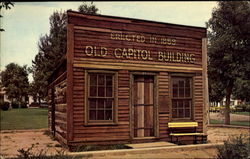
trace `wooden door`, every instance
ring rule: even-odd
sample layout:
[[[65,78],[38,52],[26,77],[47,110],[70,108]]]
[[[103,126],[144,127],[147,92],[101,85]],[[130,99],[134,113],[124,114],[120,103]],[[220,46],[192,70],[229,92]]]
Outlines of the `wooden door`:
[[[134,118],[133,116],[134,122],[134,137],[151,137],[155,136],[154,123],[154,76],[146,75],[135,75],[134,77],[133,94],[133,104]]]

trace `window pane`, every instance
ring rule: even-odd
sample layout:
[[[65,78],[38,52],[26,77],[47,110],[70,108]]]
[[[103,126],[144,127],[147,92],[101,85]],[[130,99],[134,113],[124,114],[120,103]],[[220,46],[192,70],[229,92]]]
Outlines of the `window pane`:
[[[89,73],[89,93],[89,97],[88,102],[89,116],[89,120],[113,120],[113,106],[114,98],[113,100],[114,94],[113,86],[114,84],[113,78],[114,74],[94,73]]]
[[[184,114],[183,109],[178,109],[178,118],[183,118],[184,116]]]
[[[173,97],[178,97],[178,88],[173,88]]]
[[[96,99],[90,99],[89,102],[89,108],[93,110],[94,109],[96,109]]]
[[[179,87],[179,97],[184,97],[184,87]]]
[[[106,102],[106,109],[111,109],[112,108],[113,100],[111,99],[107,99]]]
[[[172,117],[175,118],[191,118],[192,103],[190,98],[192,98],[192,94],[191,89],[192,85],[191,84],[191,78],[185,77],[175,77],[171,80],[173,81],[172,90],[173,94],[172,105]]]
[[[178,109],[183,109],[183,100],[178,100]]]
[[[113,95],[112,96],[113,90],[112,92],[112,87],[107,87],[106,90],[106,97],[112,97]]]
[[[90,85],[97,85],[97,75],[95,74],[90,74]]]
[[[97,96],[97,87],[95,86],[90,86],[90,96]]]
[[[185,91],[185,97],[190,97],[190,88],[187,88],[186,86]]]
[[[113,80],[112,77],[112,76],[107,75],[106,78],[106,86],[112,86],[113,81],[111,80]]]
[[[185,108],[189,108],[191,103],[190,102],[192,101],[188,100],[185,100],[184,108],[185,106]]]
[[[181,79],[179,81],[179,87],[184,87],[184,81],[185,80]]]
[[[104,110],[98,110],[97,113],[97,120],[104,120]]]
[[[177,108],[177,101],[175,100],[171,101],[173,102],[172,105],[173,108]]]
[[[172,109],[172,116],[173,118],[177,118],[177,109]]]
[[[100,110],[104,110],[104,99],[98,99],[97,109]]]
[[[98,75],[98,85],[104,85],[104,77],[106,76],[102,75]]]
[[[190,117],[190,109],[185,109],[185,117]]]
[[[178,80],[177,79],[173,79],[173,88],[177,88],[178,86]]]
[[[104,86],[98,86],[98,97],[104,97],[105,95],[105,90],[104,92],[105,88]]]
[[[186,78],[185,81],[185,85],[186,87],[190,87],[190,79]]]
[[[106,110],[105,113],[105,120],[112,120],[112,110]]]
[[[96,120],[96,111],[94,110],[90,110],[89,113],[90,111],[89,115],[89,119],[92,120]]]

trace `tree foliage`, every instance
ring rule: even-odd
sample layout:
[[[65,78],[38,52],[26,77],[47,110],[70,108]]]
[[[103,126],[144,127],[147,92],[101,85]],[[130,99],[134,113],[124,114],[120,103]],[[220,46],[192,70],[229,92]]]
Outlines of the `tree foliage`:
[[[250,3],[247,1],[220,1],[218,3],[218,7],[214,9],[212,13],[212,18],[208,22],[208,35],[209,41],[208,54],[209,58],[208,65],[208,72],[209,80],[213,82],[210,89],[211,90],[210,94],[219,90],[224,92],[226,97],[225,124],[230,124],[229,106],[230,102],[230,98],[234,89],[236,85],[236,80],[245,78],[245,79],[249,80],[249,74],[246,73],[247,69],[249,72],[250,62],[250,29]]]
[[[97,14],[97,13],[99,9],[94,5],[93,6],[93,2],[91,2],[91,4],[84,3],[78,7],[78,11],[82,13],[89,14]]]
[[[1,83],[5,88],[6,93],[9,99],[13,100],[13,99],[18,101],[21,102],[22,98],[23,97],[27,96],[28,92],[29,85],[28,78],[29,71],[26,65],[22,66],[18,66],[20,65],[13,63],[11,63],[7,65],[5,70],[1,73]]]
[[[12,6],[13,8],[14,5],[15,4],[9,1],[2,1],[4,2],[0,2],[0,10],[1,12],[3,8],[7,10],[12,8],[10,7]],[[6,31],[4,29],[0,28],[0,31]],[[0,18],[2,18],[3,17],[0,13]]]
[[[65,11],[55,11],[51,16],[49,20],[50,20],[50,33],[40,37],[38,44],[39,51],[35,58],[32,62],[33,77],[34,81],[31,86],[31,90],[34,97],[39,99],[40,103],[40,99],[44,99],[45,98],[47,93],[47,89],[46,89],[48,84],[47,80],[65,55],[66,54],[67,44],[67,15]],[[83,5],[79,6],[79,11],[83,13],[93,14],[97,14],[98,10],[92,2],[89,6],[87,3],[83,3]]]
[[[246,102],[250,102],[250,80],[246,80],[239,78],[237,78],[235,84],[235,88],[233,90],[233,94],[234,98],[239,99]]]
[[[66,28],[66,24],[67,20],[65,12],[60,12],[56,11],[51,15],[50,20],[50,31],[49,35],[45,35],[41,37],[40,38],[38,44],[38,54],[34,57],[36,58],[32,61],[33,73],[33,77],[34,81],[31,86],[31,91],[35,91],[36,93],[33,92],[33,95],[37,95],[40,103],[40,99],[44,98],[46,96],[46,92],[47,80],[56,67],[56,66],[62,58],[66,53],[66,32],[67,32]]]

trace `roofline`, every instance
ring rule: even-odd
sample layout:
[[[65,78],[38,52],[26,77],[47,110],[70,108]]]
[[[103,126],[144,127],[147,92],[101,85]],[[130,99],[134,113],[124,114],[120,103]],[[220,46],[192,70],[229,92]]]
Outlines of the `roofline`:
[[[133,18],[124,17],[114,16],[107,15],[97,14],[88,14],[75,11],[69,10],[67,10],[67,14],[69,12],[82,15],[98,16],[109,18],[116,18],[128,20],[135,20],[148,22],[162,24],[172,25],[174,26],[187,27],[201,29],[207,29],[206,27],[192,26],[188,25],[176,24],[171,23],[161,22],[150,20],[141,19]]]

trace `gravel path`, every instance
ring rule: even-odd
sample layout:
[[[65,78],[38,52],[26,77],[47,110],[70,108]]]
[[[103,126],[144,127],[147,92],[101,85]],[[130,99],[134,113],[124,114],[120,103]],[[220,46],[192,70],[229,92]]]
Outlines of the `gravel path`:
[[[234,114],[230,114],[230,117],[231,121],[249,121],[250,123],[250,116],[242,115]],[[224,115],[220,113],[210,113],[210,119],[220,120],[224,119]]]

